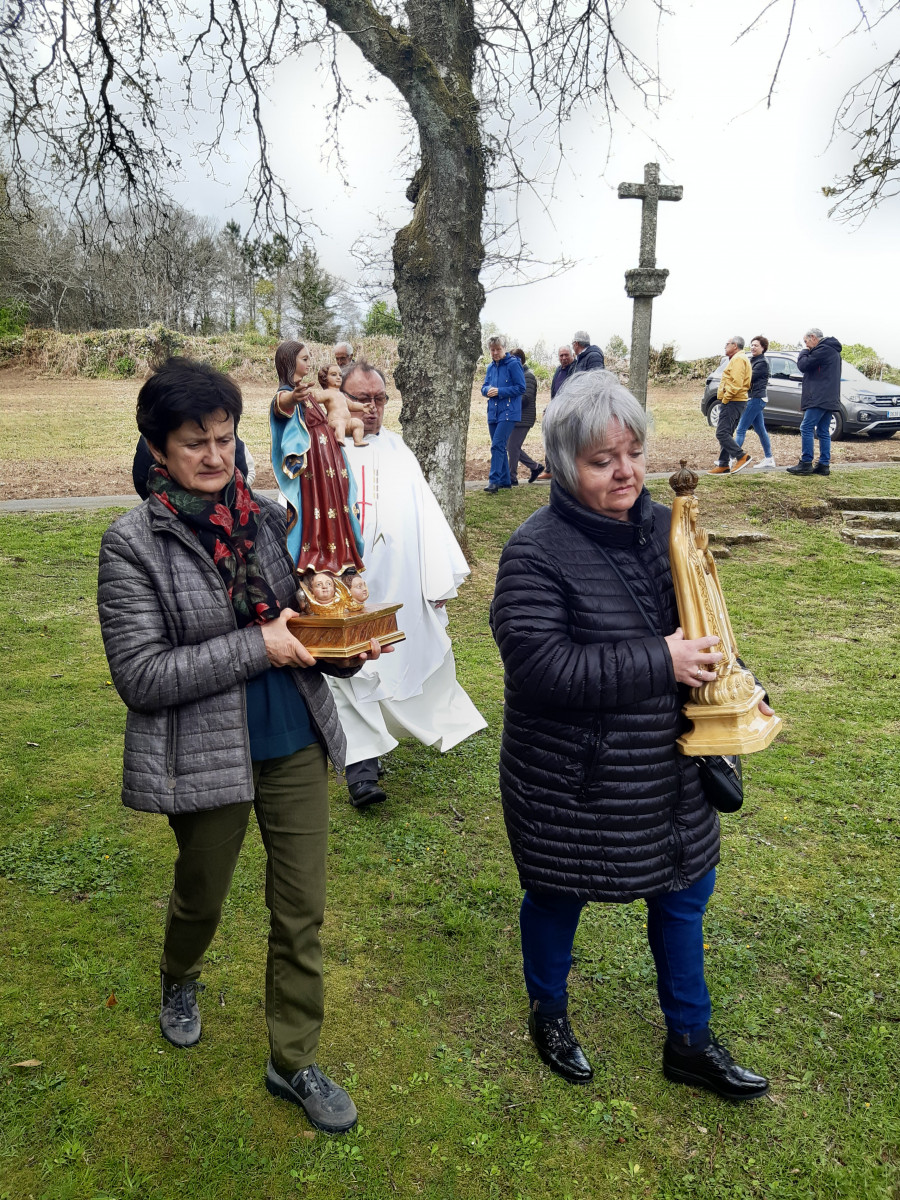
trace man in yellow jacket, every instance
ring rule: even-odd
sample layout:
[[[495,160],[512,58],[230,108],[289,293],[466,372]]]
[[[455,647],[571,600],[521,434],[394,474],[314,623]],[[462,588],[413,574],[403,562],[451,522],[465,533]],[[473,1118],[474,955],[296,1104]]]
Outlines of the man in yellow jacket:
[[[744,339],[736,335],[725,344],[725,352],[729,360],[723,371],[717,394],[721,406],[715,434],[720,445],[719,463],[707,473],[715,475],[721,475],[738,472],[752,462],[752,457],[734,440],[734,432],[746,407],[752,372],[750,361],[743,352]]]

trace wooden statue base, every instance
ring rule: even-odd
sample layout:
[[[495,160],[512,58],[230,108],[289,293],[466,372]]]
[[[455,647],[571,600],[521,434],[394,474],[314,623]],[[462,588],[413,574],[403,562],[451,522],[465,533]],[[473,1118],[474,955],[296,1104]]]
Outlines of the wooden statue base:
[[[689,703],[681,710],[693,723],[693,728],[676,740],[677,749],[683,754],[691,756],[748,754],[766,748],[779,733],[783,723],[777,715],[763,716],[757,707],[765,694],[761,686],[756,685],[750,697],[727,703],[707,704]]]
[[[364,608],[360,611],[341,616],[300,616],[288,619],[287,628],[307,648],[314,658],[325,660],[341,666],[352,666],[361,653],[370,651],[370,639],[375,638],[382,647],[405,640],[405,634],[398,629],[396,614],[403,604],[394,604],[376,608]]]

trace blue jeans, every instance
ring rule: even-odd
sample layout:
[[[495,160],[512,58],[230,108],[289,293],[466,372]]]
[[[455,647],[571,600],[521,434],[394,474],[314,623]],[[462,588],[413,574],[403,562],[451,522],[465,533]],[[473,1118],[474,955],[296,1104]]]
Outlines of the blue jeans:
[[[829,465],[831,447],[830,426],[834,414],[831,410],[827,410],[817,407],[810,407],[804,411],[800,428],[801,438],[801,462],[812,462],[814,455],[814,435],[819,441],[819,461],[824,465]]]
[[[502,420],[495,422],[488,421],[488,427],[491,438],[491,451],[489,485],[500,487],[510,487],[511,479],[507,451],[507,444],[516,423],[514,420]]]
[[[703,916],[715,883],[715,870],[710,871],[690,888],[648,899],[648,941],[656,964],[658,997],[669,1032],[691,1044],[702,1037],[708,1028],[712,1005],[704,978]],[[568,998],[566,983],[571,966],[573,941],[584,902],[526,890],[520,914],[524,974],[530,1003],[548,1017],[566,1011]]]
[[[750,397],[744,412],[741,417],[735,435],[735,440],[742,448],[746,433],[751,427],[757,433],[764,457],[772,457],[771,443],[765,425],[765,397]]]

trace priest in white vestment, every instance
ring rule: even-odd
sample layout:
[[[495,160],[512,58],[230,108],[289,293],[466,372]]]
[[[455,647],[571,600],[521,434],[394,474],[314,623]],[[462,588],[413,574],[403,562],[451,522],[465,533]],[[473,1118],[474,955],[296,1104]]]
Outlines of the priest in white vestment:
[[[358,808],[387,798],[379,782],[379,759],[393,749],[401,738],[411,737],[445,752],[487,724],[457,680],[448,626],[445,602],[457,596],[457,588],[470,573],[465,558],[413,454],[398,435],[382,428],[386,397],[382,375],[363,362],[350,364],[343,377],[342,392],[367,405],[362,414],[368,445],[354,447],[347,456],[355,478],[369,605],[403,602],[396,618],[407,639],[395,645],[394,652],[366,665],[350,679],[326,678],[333,691],[347,740],[347,780],[352,802]]]

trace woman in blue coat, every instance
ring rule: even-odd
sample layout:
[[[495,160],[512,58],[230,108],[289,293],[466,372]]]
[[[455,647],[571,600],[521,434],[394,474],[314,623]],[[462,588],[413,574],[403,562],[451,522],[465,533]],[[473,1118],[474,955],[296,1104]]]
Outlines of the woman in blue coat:
[[[489,348],[492,360],[487,369],[481,392],[488,399],[487,412],[488,427],[491,437],[491,461],[488,485],[484,490],[491,494],[512,486],[507,453],[507,444],[515,424],[521,419],[522,401],[526,388],[523,368],[518,358],[508,353],[503,338],[496,336],[489,339]]]

